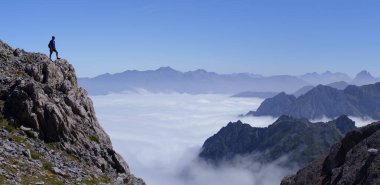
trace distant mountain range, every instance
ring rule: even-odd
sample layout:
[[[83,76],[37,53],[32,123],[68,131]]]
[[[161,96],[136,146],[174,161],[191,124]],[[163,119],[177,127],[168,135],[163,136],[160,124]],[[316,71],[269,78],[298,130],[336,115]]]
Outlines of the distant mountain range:
[[[328,152],[330,147],[342,138],[349,131],[355,128],[355,123],[346,116],[342,116],[332,121],[325,123],[312,123],[305,119],[298,119],[287,116],[281,116],[278,120],[271,125],[265,128],[257,128],[241,122],[230,122],[227,126],[222,128],[219,132],[206,140],[199,155],[200,158],[217,165],[220,161],[228,161],[239,155],[243,156],[252,154],[253,158],[256,162],[260,162],[265,163],[274,161],[284,156],[288,156],[288,160],[284,165],[296,164],[302,166],[318,158],[322,155]]]
[[[325,72],[320,74],[315,72],[313,73],[309,73],[299,76],[299,78],[313,85],[323,84],[327,84],[339,81],[351,82],[352,80],[347,74],[341,73],[333,73],[329,71],[327,71]]]
[[[247,91],[249,92],[243,92],[230,96],[233,97],[238,97],[249,98],[253,97],[260,98],[271,98],[281,93],[277,92],[253,92]],[[296,97],[298,97],[304,94],[305,94],[314,88],[316,86],[308,85],[303,87],[302,87],[292,94],[293,95]],[[340,82],[336,82],[325,85],[328,86],[341,90],[345,89],[349,84],[348,83],[343,81],[338,81]]]
[[[180,72],[168,67],[163,67],[156,70],[142,71],[126,71],[122,73],[101,75],[94,78],[81,78],[78,80],[80,85],[88,90],[92,95],[105,94],[112,92],[135,91],[133,90],[144,89],[153,92],[175,92],[195,94],[204,93],[228,93],[232,94],[245,91],[280,91],[291,92],[308,84],[306,82],[296,77],[284,75],[265,77],[246,73],[232,74],[219,74],[212,72],[208,72],[204,70],[200,70],[185,72]]]
[[[346,115],[362,117],[370,117],[374,119],[380,119],[380,83],[361,86],[349,85],[343,91],[329,86],[319,85],[297,98],[293,95],[288,95],[284,93],[281,93],[271,98],[266,99],[259,107],[256,111],[250,111],[247,115],[261,116],[266,115],[277,117],[281,115],[288,115],[299,118],[316,119],[324,117],[334,118],[341,115]]]
[[[378,80],[371,75],[366,71],[362,71],[353,79],[342,73],[336,73],[326,72],[321,74],[315,73],[310,73],[299,76],[283,75],[269,76],[265,76],[247,73],[225,74],[219,74],[201,69],[187,72],[181,72],[168,67],[162,67],[156,70],[139,71],[135,70],[129,70],[121,73],[111,74],[107,73],[93,78],[78,78],[78,84],[88,90],[91,95],[102,95],[110,93],[119,93],[127,91],[137,91],[141,89],[153,92],[175,92],[195,94],[206,93],[217,93],[234,94],[244,92],[254,92],[259,96],[263,96],[265,92],[281,92],[292,93],[305,86],[314,86],[320,84],[327,84],[341,81],[356,84],[361,84],[372,83]]]

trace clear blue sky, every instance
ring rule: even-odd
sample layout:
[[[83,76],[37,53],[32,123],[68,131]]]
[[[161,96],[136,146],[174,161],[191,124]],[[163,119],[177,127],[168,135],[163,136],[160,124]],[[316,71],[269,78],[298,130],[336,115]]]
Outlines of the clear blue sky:
[[[62,57],[68,59],[75,66],[79,76],[92,76],[107,72],[119,72],[130,69],[144,70],[157,68],[161,66],[169,66],[182,71],[192,70],[200,68],[221,73],[248,72],[267,75],[278,74],[300,74],[313,71],[320,72],[327,70],[344,72],[353,75],[363,68],[380,77],[380,0],[374,0],[196,0],[122,0],[118,1],[74,0],[47,1],[37,0],[3,0],[0,5],[0,39],[16,47],[23,48],[29,51],[48,53],[47,45],[52,34],[56,36],[57,47]]]

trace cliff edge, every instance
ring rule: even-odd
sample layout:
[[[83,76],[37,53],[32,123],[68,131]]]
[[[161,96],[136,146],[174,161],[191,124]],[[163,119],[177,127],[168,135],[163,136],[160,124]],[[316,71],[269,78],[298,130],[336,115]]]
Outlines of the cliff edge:
[[[77,79],[73,66],[63,59],[52,63],[45,54],[26,52],[20,49],[14,49],[0,40],[0,117],[2,121],[2,128],[0,128],[2,150],[0,150],[0,158],[7,158],[9,151],[4,149],[4,145],[17,149],[33,152],[34,146],[40,144],[42,148],[50,145],[57,151],[72,156],[77,165],[82,172],[82,176],[71,173],[70,169],[50,161],[52,167],[48,169],[53,172],[60,171],[58,179],[64,183],[75,184],[79,183],[81,179],[98,179],[105,178],[108,184],[145,184],[142,180],[135,177],[131,174],[127,164],[119,154],[114,151],[109,137],[102,128],[96,118],[92,102],[84,89],[78,86]],[[22,183],[22,177],[2,177],[4,182],[13,182]],[[20,158],[19,162],[29,164],[37,161],[26,154],[27,158]],[[43,161],[49,161],[49,153],[39,152],[43,156]],[[12,141],[13,135],[23,139],[25,143]],[[25,152],[14,150],[19,153]]]

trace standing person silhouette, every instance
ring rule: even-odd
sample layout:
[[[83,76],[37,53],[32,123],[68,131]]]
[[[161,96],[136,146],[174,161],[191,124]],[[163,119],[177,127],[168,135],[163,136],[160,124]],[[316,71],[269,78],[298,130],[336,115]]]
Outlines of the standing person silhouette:
[[[52,40],[49,42],[48,46],[50,50],[50,59],[51,61],[51,56],[54,51],[56,54],[56,58],[59,59],[60,59],[58,56],[58,51],[56,50],[55,43],[55,36],[52,36]]]

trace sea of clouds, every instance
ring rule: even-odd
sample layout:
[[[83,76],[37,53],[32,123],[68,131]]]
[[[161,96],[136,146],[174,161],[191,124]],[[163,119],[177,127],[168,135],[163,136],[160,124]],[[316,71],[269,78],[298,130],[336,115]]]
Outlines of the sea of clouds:
[[[293,173],[297,169],[291,169],[280,167],[281,159],[270,164],[262,165],[246,159],[248,156],[238,158],[217,168],[195,159],[204,141],[232,121],[242,120],[244,122],[256,127],[265,127],[274,122],[277,118],[269,117],[238,117],[238,115],[246,113],[257,108],[263,100],[254,98],[232,98],[227,95],[213,94],[196,95],[173,93],[145,93],[112,94],[104,96],[92,96],[98,119],[103,127],[110,136],[114,147],[124,158],[128,163],[132,171],[136,176],[141,177],[150,185],[227,185],[235,184],[244,185],[268,185],[279,184],[282,178],[286,175]],[[373,121],[369,119],[349,118],[356,120],[358,126],[365,125]],[[327,121],[331,119],[325,118],[321,121]]]
[[[252,98],[231,98],[227,95],[206,94],[196,95],[172,93],[168,94],[150,93],[131,93],[127,94],[112,94],[104,96],[92,96],[98,118],[104,128],[110,136],[116,150],[125,158],[134,174],[143,178],[148,184],[157,185],[188,185],[192,184],[225,185],[237,184],[242,185],[251,185],[258,184],[265,185],[278,184],[281,179],[290,170],[278,167],[276,163],[265,166],[259,164],[247,163],[237,159],[218,168],[209,165],[195,159],[204,141],[230,122],[239,120],[257,127],[267,126],[276,120],[271,117],[253,117],[240,119],[238,115],[246,113],[257,108],[263,100]]]

